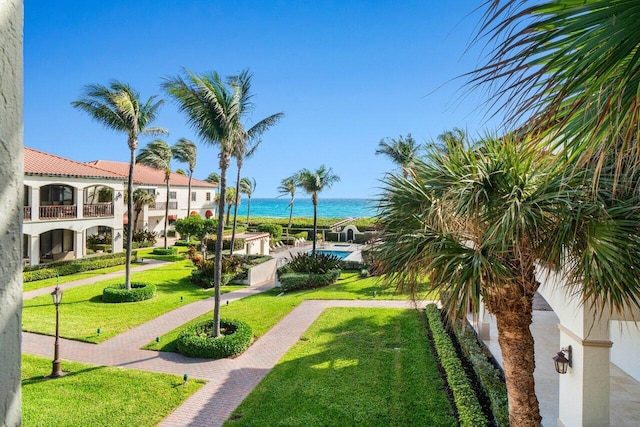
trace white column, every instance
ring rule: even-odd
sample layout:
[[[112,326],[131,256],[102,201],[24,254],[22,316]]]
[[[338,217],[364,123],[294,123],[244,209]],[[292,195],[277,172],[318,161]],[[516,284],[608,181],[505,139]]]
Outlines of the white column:
[[[32,210],[31,219],[32,221],[39,220],[40,216],[40,187],[30,186],[31,198],[30,196],[31,202],[31,212]]]
[[[112,253],[123,252],[124,234],[123,228],[114,228],[112,234]]]
[[[85,250],[85,245],[84,232],[82,231],[74,231],[75,236],[74,249],[74,255],[76,259],[85,257],[84,256]]]
[[[83,218],[84,206],[84,190],[81,188],[75,188],[75,199],[77,211],[77,218],[79,219]]]
[[[39,264],[40,260],[40,237],[37,233],[33,235],[30,235],[29,241],[30,247],[30,264],[35,265]]]

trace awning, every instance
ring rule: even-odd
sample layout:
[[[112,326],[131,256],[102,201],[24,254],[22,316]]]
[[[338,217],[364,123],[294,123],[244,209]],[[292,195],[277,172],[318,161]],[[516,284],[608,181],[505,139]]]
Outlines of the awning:
[[[168,220],[174,220],[174,222],[177,218],[177,215],[168,215]]]
[[[190,217],[192,215],[198,215],[198,212],[196,211],[191,211],[190,213]]]
[[[213,216],[213,212],[211,210],[207,210],[205,214],[206,218],[209,218]]]

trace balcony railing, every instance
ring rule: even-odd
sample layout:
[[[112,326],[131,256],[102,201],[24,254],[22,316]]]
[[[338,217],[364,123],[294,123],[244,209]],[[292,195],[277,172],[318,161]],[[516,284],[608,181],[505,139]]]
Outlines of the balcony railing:
[[[23,220],[26,221],[30,221],[31,219],[31,206],[24,206],[23,209]]]
[[[166,206],[166,202],[155,202],[155,204],[151,206],[152,209],[159,210],[164,210]],[[172,210],[178,209],[178,202],[176,201],[170,201],[169,204],[169,209],[174,209]]]
[[[83,217],[108,217],[114,215],[114,208],[113,203],[109,202],[104,203],[90,204],[84,204],[83,209]]]
[[[39,219],[54,219],[73,218],[77,217],[77,205],[52,205],[50,206],[40,206]]]

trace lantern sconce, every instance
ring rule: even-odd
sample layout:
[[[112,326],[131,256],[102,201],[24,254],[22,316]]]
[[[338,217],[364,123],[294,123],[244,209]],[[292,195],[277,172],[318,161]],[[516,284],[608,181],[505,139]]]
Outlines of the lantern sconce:
[[[115,200],[120,200],[118,199],[122,198],[122,192],[119,191],[116,195]]]
[[[568,367],[572,367],[572,349],[571,344],[565,348],[561,348],[560,352],[558,352],[556,356],[553,357],[556,372],[560,374],[566,374]]]

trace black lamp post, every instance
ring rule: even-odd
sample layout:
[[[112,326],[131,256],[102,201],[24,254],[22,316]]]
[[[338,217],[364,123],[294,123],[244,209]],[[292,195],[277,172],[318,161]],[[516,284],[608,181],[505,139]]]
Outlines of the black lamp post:
[[[59,356],[59,306],[61,302],[62,298],[63,292],[57,285],[53,292],[51,293],[52,299],[56,309],[56,323],[55,334],[54,355],[54,359],[52,365],[52,372],[49,378],[57,378],[63,376],[64,374],[61,370],[61,362]]]

